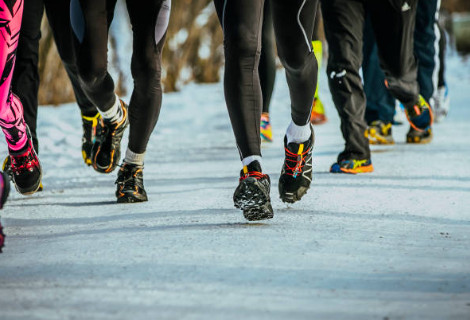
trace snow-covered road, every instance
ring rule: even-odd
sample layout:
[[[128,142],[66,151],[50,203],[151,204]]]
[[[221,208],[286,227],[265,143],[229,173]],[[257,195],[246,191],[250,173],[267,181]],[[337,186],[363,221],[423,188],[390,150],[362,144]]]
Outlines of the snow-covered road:
[[[114,190],[115,173],[102,175],[83,165],[80,152],[81,127],[78,110],[74,105],[41,108],[39,121],[40,155],[44,168],[44,192],[25,198],[14,191],[1,214],[7,236],[4,253],[0,255],[0,319],[359,319],[470,319],[470,77],[470,65],[454,57],[450,62],[448,75],[452,97],[452,110],[448,120],[435,126],[435,138],[431,144],[415,146],[404,144],[407,126],[394,127],[395,146],[373,148],[374,173],[354,176],[329,174],[328,169],[343,145],[338,119],[323,78],[321,91],[328,108],[329,123],[316,128],[317,143],[314,152],[315,181],[307,196],[299,203],[287,207],[278,199],[277,182],[282,162],[282,136],[289,119],[289,98],[283,75],[279,72],[271,110],[275,142],[263,147],[265,171],[272,177],[274,220],[248,224],[233,206],[232,193],[237,184],[240,165],[220,85],[188,85],[179,93],[165,95],[162,113],[148,150],[144,175],[149,202],[141,204],[115,205]],[[0,155],[6,151],[3,142]]]

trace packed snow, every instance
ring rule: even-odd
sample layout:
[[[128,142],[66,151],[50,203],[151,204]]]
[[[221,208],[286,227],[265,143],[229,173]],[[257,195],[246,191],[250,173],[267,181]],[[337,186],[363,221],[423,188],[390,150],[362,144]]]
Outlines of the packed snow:
[[[323,70],[321,74],[321,97],[327,106],[328,124],[316,127],[313,185],[303,200],[293,205],[285,205],[278,199],[277,185],[283,158],[282,137],[290,118],[289,97],[283,73],[279,71],[271,111],[275,142],[263,145],[264,171],[271,176],[274,219],[255,223],[245,221],[241,212],[233,207],[232,197],[241,167],[224,101],[222,85],[187,85],[180,93],[166,94],[159,122],[148,147],[144,175],[149,202],[139,204],[115,204],[115,173],[103,175],[84,165],[81,156],[81,121],[76,104],[41,108],[39,114],[40,157],[44,170],[44,191],[26,198],[13,191],[1,215],[7,236],[4,251],[0,256],[0,319],[336,319],[470,319],[470,93],[470,63],[452,55],[447,73],[452,101],[449,117],[434,127],[434,141],[428,145],[405,145],[406,125],[394,127],[395,146],[373,147],[374,173],[358,175],[334,175],[327,172],[343,146],[338,117],[331,100]],[[6,143],[1,143],[1,154],[6,155]]]

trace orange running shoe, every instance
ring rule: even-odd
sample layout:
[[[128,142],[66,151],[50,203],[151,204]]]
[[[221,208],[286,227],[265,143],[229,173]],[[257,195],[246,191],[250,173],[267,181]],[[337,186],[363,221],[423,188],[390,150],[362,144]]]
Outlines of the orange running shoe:
[[[327,118],[325,112],[323,104],[319,98],[315,96],[313,103],[311,113],[310,122],[315,125],[318,125],[323,124],[327,122]]]

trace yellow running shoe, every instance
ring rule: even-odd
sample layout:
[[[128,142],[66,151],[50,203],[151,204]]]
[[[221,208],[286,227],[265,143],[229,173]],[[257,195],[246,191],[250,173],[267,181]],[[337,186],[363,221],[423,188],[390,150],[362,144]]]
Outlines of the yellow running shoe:
[[[333,164],[330,169],[331,174],[332,173],[347,173],[351,174],[364,173],[373,172],[373,167],[372,163],[370,159],[360,160],[356,160],[352,159],[354,160],[342,160],[338,162]]]
[[[378,144],[387,145],[394,144],[394,140],[392,134],[392,123],[385,123],[381,120],[377,120],[373,121],[365,132],[365,137],[368,138],[370,144]]]

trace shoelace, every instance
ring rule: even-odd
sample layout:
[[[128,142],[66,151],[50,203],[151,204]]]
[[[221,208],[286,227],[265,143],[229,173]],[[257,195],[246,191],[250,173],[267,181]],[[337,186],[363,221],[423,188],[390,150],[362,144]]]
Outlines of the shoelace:
[[[244,173],[239,179],[239,182],[246,179],[250,177],[253,177],[258,180],[267,176],[261,172],[257,171],[249,171],[245,172]]]
[[[286,174],[292,176],[296,178],[298,174],[302,172],[303,167],[305,166],[306,156],[309,153],[310,149],[309,147],[304,153],[303,150],[303,145],[302,143],[299,147],[299,151],[296,153],[291,152],[287,147],[285,147],[286,157],[285,162],[286,170]],[[290,166],[289,163],[293,163],[293,166]]]
[[[135,185],[135,181],[137,177],[137,174],[143,169],[138,168],[133,173],[132,169],[126,169],[124,165],[120,165],[120,166],[124,172],[124,174],[122,180],[116,180],[115,184],[120,185],[127,187],[131,187]],[[139,187],[141,187],[140,183],[137,183]]]
[[[12,169],[13,173],[17,175],[23,171],[33,171],[32,169],[39,166],[39,164],[37,158],[32,155],[31,149],[28,149],[24,154],[17,156],[10,156],[12,161]]]

